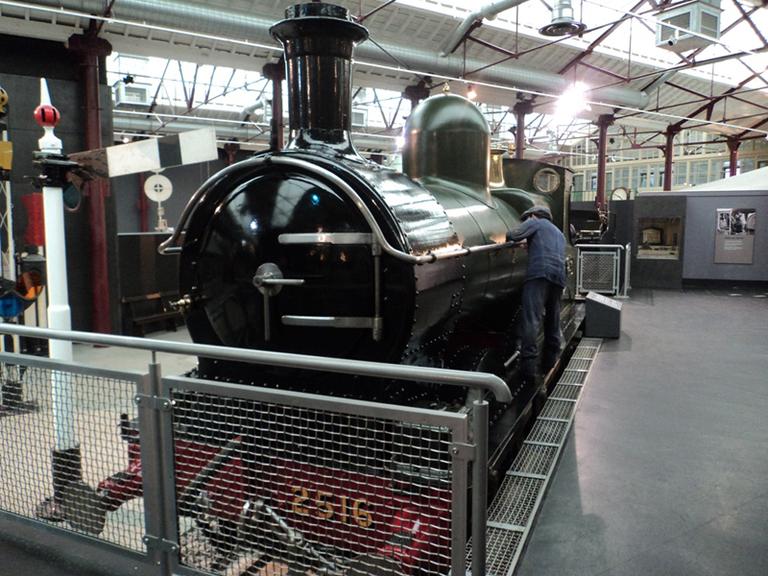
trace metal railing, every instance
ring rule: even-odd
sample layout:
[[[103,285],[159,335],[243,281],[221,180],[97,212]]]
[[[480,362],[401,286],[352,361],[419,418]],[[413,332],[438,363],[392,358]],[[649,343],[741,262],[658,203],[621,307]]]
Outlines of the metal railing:
[[[577,244],[577,267],[576,271],[577,293],[582,294],[592,291],[627,298],[630,287],[630,272],[631,244],[624,245],[602,244]]]
[[[101,561],[111,574],[167,575],[240,574],[271,562],[282,562],[298,573],[350,574],[371,572],[384,573],[464,574],[468,527],[473,541],[472,574],[485,574],[488,405],[480,393],[485,389],[504,402],[511,395],[505,383],[493,375],[233,349],[76,332],[64,332],[0,324],[0,333],[148,350],[153,357],[145,371],[108,370],[12,353],[0,353],[0,383],[14,391],[14,403],[0,411],[0,530],[69,550],[73,555]],[[468,391],[466,410],[451,412],[219,382],[184,376],[163,377],[155,356],[158,351],[233,360],[268,366],[282,366],[465,387]]]

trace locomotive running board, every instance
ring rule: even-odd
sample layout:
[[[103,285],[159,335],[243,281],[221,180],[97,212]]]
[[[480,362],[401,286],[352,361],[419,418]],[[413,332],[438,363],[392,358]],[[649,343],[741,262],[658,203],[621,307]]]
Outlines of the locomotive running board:
[[[593,363],[601,346],[602,339],[584,338],[578,345],[536,420],[500,487],[488,510],[488,518],[486,532],[486,573],[490,576],[512,576],[517,566],[568,435],[582,391]],[[470,540],[467,550],[467,565],[471,565],[472,545]]]

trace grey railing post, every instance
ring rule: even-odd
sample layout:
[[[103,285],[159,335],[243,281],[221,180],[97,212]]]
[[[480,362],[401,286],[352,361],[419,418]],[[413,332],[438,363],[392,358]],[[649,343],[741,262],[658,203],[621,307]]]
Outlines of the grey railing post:
[[[630,282],[631,260],[631,243],[628,243],[625,248],[625,271],[623,291],[623,295],[626,299],[628,296],[628,291],[631,287]]]
[[[138,406],[139,418],[139,433],[141,456],[145,522],[145,534],[143,538],[151,563],[156,566],[158,576],[171,576],[174,563],[172,559],[179,552],[175,526],[175,502],[173,494],[166,494],[167,484],[164,480],[164,454],[171,439],[165,438],[172,407],[170,399],[160,395],[161,369],[153,355],[153,361],[149,366],[149,373],[142,381],[135,399]]]
[[[475,454],[472,469],[472,576],[484,576],[486,572],[486,540],[488,481],[488,440],[489,406],[487,401],[482,400],[473,402],[472,419],[472,432]]]
[[[454,441],[451,447],[452,461],[452,474],[451,533],[451,575],[466,576],[466,557],[467,535],[468,509],[467,495],[469,490],[468,465],[474,455],[474,447],[467,442],[465,437],[458,442]]]

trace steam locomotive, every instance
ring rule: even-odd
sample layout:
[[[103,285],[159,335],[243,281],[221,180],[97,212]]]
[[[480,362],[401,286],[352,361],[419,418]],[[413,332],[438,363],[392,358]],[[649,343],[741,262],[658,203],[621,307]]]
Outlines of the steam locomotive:
[[[490,128],[476,105],[458,95],[442,94],[428,98],[412,111],[406,127],[402,174],[361,159],[350,142],[350,63],[354,45],[366,39],[368,32],[341,7],[317,2],[290,7],[271,33],[284,44],[290,104],[290,143],[285,150],[260,154],[217,173],[196,192],[186,208],[175,233],[161,250],[180,252],[180,302],[192,339],[199,343],[345,358],[495,372],[509,382],[517,398],[509,405],[492,404],[490,465],[497,471],[504,466],[513,425],[537,391],[515,383],[516,357],[515,317],[527,262],[525,246],[506,243],[506,232],[520,223],[520,213],[537,204],[550,207],[555,224],[568,229],[566,206],[571,174],[561,167],[490,154]],[[178,509],[204,523],[214,546],[224,557],[235,541],[257,537],[242,514],[257,507],[278,526],[299,526],[311,541],[355,554],[370,551],[386,567],[360,572],[389,574],[444,573],[429,549],[450,546],[449,527],[441,524],[437,511],[448,504],[438,485],[398,490],[401,479],[386,478],[350,463],[333,463],[333,451],[301,456],[272,453],[256,466],[245,457],[261,422],[251,418],[241,429],[229,422],[201,421],[204,403],[210,413],[212,399],[189,394],[175,400],[184,425],[176,442]],[[470,401],[464,389],[445,390],[430,385],[383,382],[366,386],[360,379],[303,375],[200,357],[197,377],[447,410],[460,410]],[[142,492],[138,431],[124,420],[123,436],[129,443],[129,468],[101,482],[98,489],[104,510],[113,510]],[[334,510],[362,530],[375,522],[390,529],[353,537],[321,526]],[[569,263],[569,285],[564,294],[563,329],[567,341],[575,331],[573,272]],[[328,422],[317,440],[316,445],[332,446],[337,423]],[[367,496],[346,495],[352,485],[368,487]],[[334,574],[327,562],[301,567]],[[306,517],[311,502],[316,504],[314,523]],[[231,416],[244,407],[221,404]],[[333,508],[327,498],[342,492]]]

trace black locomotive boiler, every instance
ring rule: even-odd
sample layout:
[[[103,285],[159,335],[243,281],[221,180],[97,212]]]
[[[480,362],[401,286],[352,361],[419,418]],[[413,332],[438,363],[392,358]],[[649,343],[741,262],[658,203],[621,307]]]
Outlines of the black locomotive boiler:
[[[506,232],[520,223],[520,213],[534,204],[549,204],[559,223],[565,226],[565,186],[538,193],[490,185],[490,132],[481,110],[463,97],[444,93],[424,100],[407,121],[403,154],[404,175],[360,158],[350,142],[350,61],[354,44],[367,39],[367,29],[350,20],[344,8],[318,3],[289,7],[286,18],[271,29],[284,46],[290,105],[290,143],[284,151],[264,153],[226,168],[207,181],[188,203],[171,244],[180,244],[180,301],[192,339],[200,343],[399,363],[494,371],[508,378],[514,368],[516,297],[526,272],[526,248],[505,243]],[[201,358],[201,375],[251,383],[254,369]],[[514,161],[506,160],[505,172],[515,174]]]

